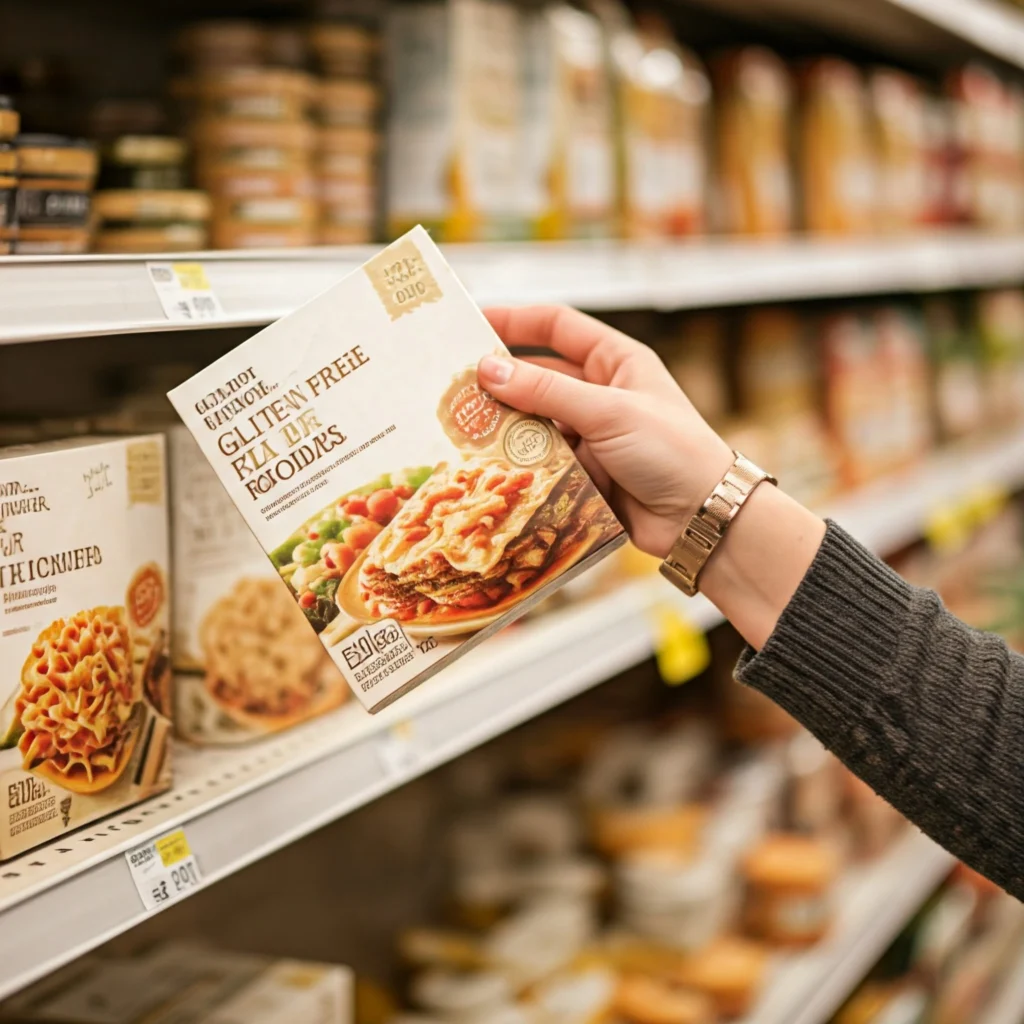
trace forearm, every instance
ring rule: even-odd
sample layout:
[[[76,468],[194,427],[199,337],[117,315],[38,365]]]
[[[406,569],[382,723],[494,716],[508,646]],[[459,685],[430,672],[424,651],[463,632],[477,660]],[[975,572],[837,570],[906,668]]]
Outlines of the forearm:
[[[765,482],[755,489],[732,523],[700,576],[700,589],[722,612],[751,646],[758,650],[765,644],[814,560],[825,534],[825,523],[787,495]]]
[[[911,587],[837,528],[831,526],[821,549],[760,653],[748,651],[738,667],[738,679],[764,692],[804,724],[849,767],[916,824],[959,857],[1021,898],[1024,894],[1024,782],[1020,752],[1024,726],[1024,662],[997,637],[972,630],[947,612],[933,593]]]

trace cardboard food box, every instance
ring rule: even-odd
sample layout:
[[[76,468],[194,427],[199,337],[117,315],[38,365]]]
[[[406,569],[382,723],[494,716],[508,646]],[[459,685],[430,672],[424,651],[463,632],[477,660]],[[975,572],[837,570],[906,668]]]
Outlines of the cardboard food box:
[[[83,958],[0,1005],[0,1021],[22,1024],[47,1021],[51,1024],[231,1024],[277,1024],[285,1021],[306,1024],[354,1024],[354,988],[352,970],[342,966],[227,952],[197,944],[173,943],[141,956],[115,959]]]
[[[172,649],[175,672],[175,728],[183,738],[199,743],[237,743],[280,731],[341,704],[348,696],[349,688],[308,626],[302,613],[231,500],[196,441],[185,427],[177,424],[167,434],[175,514],[172,521],[175,588]]]
[[[168,529],[163,438],[157,435],[111,440],[87,439],[0,450],[0,593],[4,618],[0,635],[0,763],[0,857],[7,858],[170,787],[167,737],[170,730],[171,677],[169,651]]]
[[[625,541],[625,533],[560,434],[547,420],[511,411],[478,386],[475,366],[483,355],[506,350],[422,228],[416,228],[310,304],[262,331],[168,395],[347,681],[366,708],[375,712],[428,678]]]

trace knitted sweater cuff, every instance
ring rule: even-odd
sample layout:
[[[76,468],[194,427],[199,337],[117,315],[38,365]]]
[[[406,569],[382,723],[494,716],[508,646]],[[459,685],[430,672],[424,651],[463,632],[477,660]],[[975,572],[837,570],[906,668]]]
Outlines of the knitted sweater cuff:
[[[760,653],[747,648],[740,657],[736,674],[739,681],[755,688],[798,717],[813,732],[830,735],[861,708],[877,704],[878,682],[891,671],[914,589],[831,520],[821,547],[795,594]]]

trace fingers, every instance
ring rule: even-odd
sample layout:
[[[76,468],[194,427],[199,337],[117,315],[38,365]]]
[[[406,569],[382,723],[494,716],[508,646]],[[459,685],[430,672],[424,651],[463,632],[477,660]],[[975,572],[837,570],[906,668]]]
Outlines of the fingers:
[[[587,377],[597,383],[609,383],[617,367],[628,358],[636,356],[645,346],[590,316],[565,306],[496,307],[484,311],[492,326],[507,346],[548,347],[587,370]]]
[[[622,394],[619,390],[588,383],[558,371],[519,360],[490,355],[483,358],[478,365],[478,380],[492,395],[514,408],[562,422],[584,438],[600,438],[610,430],[615,422]]]

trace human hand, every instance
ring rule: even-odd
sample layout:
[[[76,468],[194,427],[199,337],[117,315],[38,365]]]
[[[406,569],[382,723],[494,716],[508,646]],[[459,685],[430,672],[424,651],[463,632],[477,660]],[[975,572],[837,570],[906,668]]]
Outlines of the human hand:
[[[705,422],[651,349],[593,318],[567,307],[540,306],[521,308],[491,308],[484,313],[507,346],[549,348],[552,355],[524,360],[487,355],[477,367],[481,384],[497,398],[516,409],[554,419],[574,444],[579,459],[608,499],[638,548],[661,558],[666,556],[684,527],[731,465],[734,456],[728,445]]]

